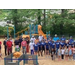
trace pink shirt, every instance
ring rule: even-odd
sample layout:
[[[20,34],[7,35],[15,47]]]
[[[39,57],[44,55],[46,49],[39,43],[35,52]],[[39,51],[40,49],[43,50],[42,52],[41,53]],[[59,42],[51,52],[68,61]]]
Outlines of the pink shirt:
[[[75,48],[73,48],[73,53],[75,53]]]
[[[26,41],[22,41],[21,44],[21,46],[26,46],[27,45]]]

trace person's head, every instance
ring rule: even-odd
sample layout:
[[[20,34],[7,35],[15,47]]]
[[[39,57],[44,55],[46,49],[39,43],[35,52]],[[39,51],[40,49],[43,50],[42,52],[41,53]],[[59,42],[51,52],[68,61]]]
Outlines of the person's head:
[[[47,39],[46,42],[47,43],[48,43]]]
[[[74,47],[75,49],[75,44]]]
[[[59,42],[59,40],[56,41]]]
[[[34,36],[31,37],[34,38]]]
[[[44,42],[44,40],[41,41]]]
[[[40,36],[42,36],[41,33]]]
[[[72,48],[71,44],[70,46],[69,44],[69,48]]]
[[[72,39],[72,36],[70,36],[70,39]]]
[[[18,37],[16,37],[16,40],[18,40]]]
[[[23,38],[23,41],[25,41],[25,38]]]
[[[7,40],[7,37],[5,35],[5,40]]]
[[[67,49],[67,46],[64,47]]]
[[[9,37],[8,41],[12,40],[10,39]]]
[[[62,38],[64,38],[64,35],[62,35]]]
[[[55,37],[57,37],[57,34],[55,34]]]
[[[22,36],[19,37],[22,38]]]
[[[12,36],[10,36],[10,40],[12,40]]]

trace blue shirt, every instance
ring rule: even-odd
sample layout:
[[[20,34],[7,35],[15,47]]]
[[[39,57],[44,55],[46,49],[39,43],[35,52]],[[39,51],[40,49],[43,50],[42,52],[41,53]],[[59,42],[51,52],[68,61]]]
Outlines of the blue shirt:
[[[50,41],[48,42],[50,47],[52,47],[52,41]]]
[[[62,38],[59,40],[64,41],[66,40],[66,38]]]
[[[59,41],[59,37],[55,37],[52,39],[56,42],[58,39]]]
[[[49,49],[49,43],[45,43],[46,47],[46,49]]]
[[[41,44],[43,48],[45,46],[45,42],[43,42]]]
[[[56,48],[58,48],[59,50],[60,42],[56,42]]]
[[[34,50],[37,51],[38,49],[38,44],[34,44]]]
[[[64,42],[60,42],[61,47],[65,46],[65,43]]]
[[[38,43],[38,47],[41,47],[41,43]]]
[[[56,42],[52,43],[52,47],[54,50],[55,46],[55,43]]]
[[[69,39],[69,43],[70,45],[75,41],[73,39]]]

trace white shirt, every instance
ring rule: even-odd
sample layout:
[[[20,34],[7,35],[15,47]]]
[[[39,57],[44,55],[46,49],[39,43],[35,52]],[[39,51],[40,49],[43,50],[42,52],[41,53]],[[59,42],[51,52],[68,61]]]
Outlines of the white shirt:
[[[39,36],[39,41],[42,41],[43,37],[44,36]]]
[[[61,49],[61,54],[64,54],[65,50],[66,49]]]
[[[34,46],[34,43],[30,43],[29,46],[30,46],[30,50],[33,50],[34,48],[33,44]]]
[[[31,38],[30,41],[32,40],[34,44],[35,41],[35,38]]]

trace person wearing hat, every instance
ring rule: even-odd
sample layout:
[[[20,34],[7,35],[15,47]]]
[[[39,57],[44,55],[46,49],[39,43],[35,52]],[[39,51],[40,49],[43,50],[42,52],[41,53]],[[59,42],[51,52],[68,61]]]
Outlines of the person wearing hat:
[[[59,40],[59,36],[58,38],[56,33],[55,36],[53,39],[53,41],[57,42],[55,41]]]
[[[35,37],[33,35],[30,40],[31,41],[32,40],[34,44],[35,40]]]
[[[74,41],[71,35],[70,37],[69,42],[69,46],[70,44],[73,48],[73,46]]]
[[[40,43],[43,39],[43,36],[41,35],[39,35],[39,41]]]
[[[63,34],[62,37],[60,40],[65,42],[66,39]]]

